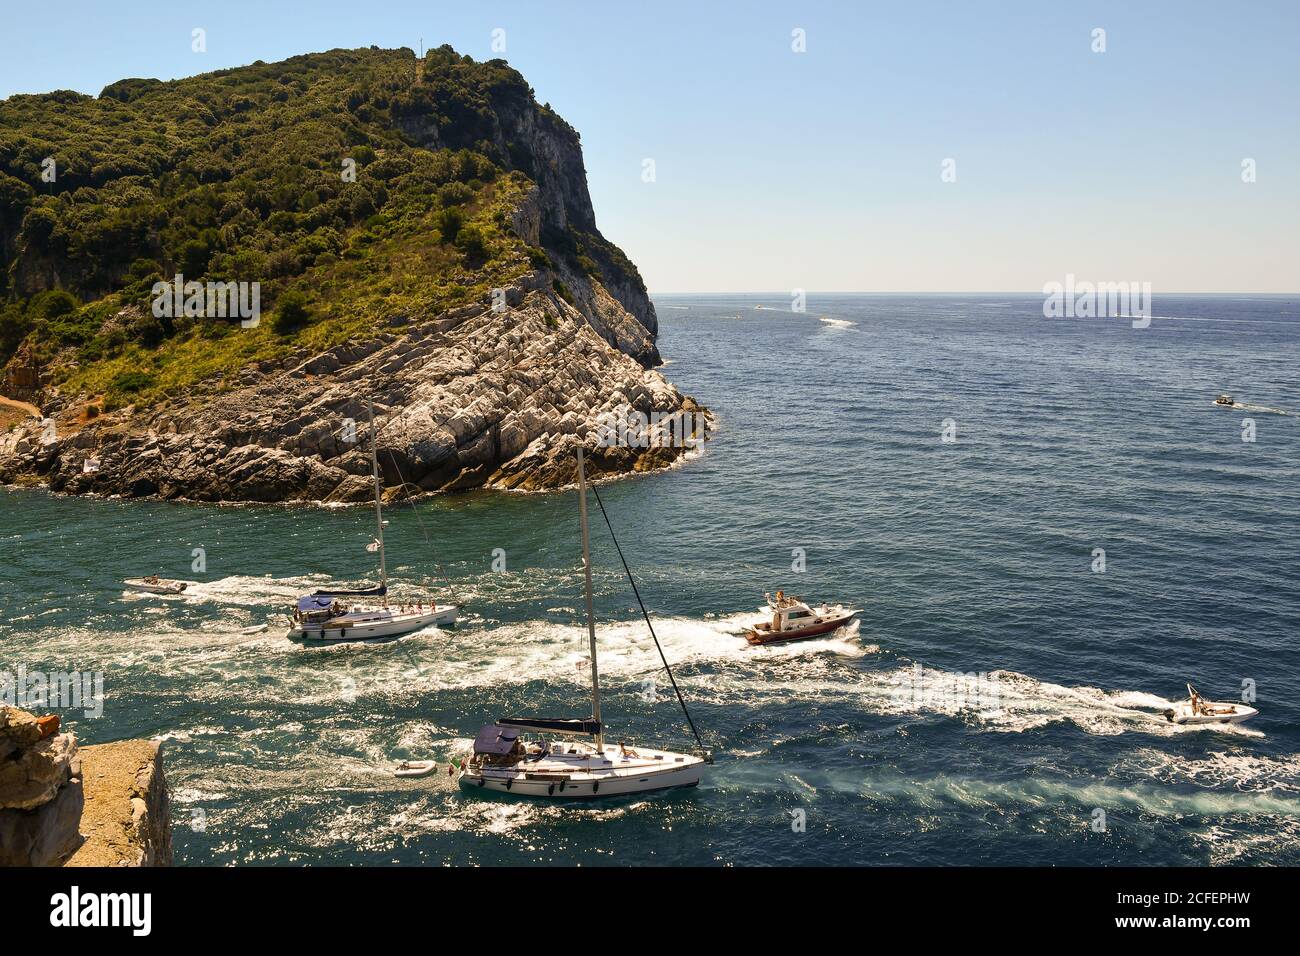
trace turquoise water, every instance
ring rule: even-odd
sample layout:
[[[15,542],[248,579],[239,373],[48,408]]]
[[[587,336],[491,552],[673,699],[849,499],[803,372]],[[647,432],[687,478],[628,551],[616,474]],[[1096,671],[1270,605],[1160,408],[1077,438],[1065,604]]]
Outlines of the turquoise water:
[[[462,796],[445,777],[398,781],[388,771],[400,758],[448,758],[483,723],[508,711],[579,714],[586,691],[575,495],[475,492],[392,509],[388,553],[398,581],[437,584],[441,564],[470,613],[458,627],[376,645],[303,648],[270,631],[246,635],[307,587],[369,574],[367,511],[78,500],[0,489],[0,669],[103,670],[107,695],[102,718],[63,711],[84,742],[154,735],[164,740],[179,863],[1046,864],[1300,863],[1300,652],[1300,420],[1270,411],[1213,408],[1220,390],[1262,409],[1300,411],[1300,302],[1288,297],[1158,298],[1149,330],[1118,319],[1044,320],[1038,296],[812,297],[804,315],[778,297],[658,297],[667,378],[717,412],[720,428],[702,456],[670,471],[603,485],[600,490],[717,765],[698,791],[572,808]],[[654,676],[655,654],[602,528],[594,539],[606,719],[616,737],[686,747],[690,739],[669,690]],[[775,587],[864,608],[856,632],[789,648],[751,649],[737,633]],[[1157,716],[1189,679],[1215,699],[1235,699],[1254,680],[1261,716],[1240,728],[1185,730]],[[135,597],[122,592],[121,577],[151,572],[198,581],[180,598]],[[194,547],[206,549],[206,572],[190,571]],[[495,548],[505,549],[506,572],[491,570]],[[1242,442],[1243,418],[1255,421],[1255,442]],[[1105,549],[1105,572],[1093,572],[1094,548]]]

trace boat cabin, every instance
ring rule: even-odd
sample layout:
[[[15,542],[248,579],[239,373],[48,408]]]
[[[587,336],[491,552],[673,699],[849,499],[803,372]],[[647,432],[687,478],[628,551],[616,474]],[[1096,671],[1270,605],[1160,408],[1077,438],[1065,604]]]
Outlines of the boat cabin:
[[[780,605],[773,607],[773,616],[771,626],[772,631],[783,631],[803,627],[814,622],[817,618],[816,613],[799,599],[787,600]]]

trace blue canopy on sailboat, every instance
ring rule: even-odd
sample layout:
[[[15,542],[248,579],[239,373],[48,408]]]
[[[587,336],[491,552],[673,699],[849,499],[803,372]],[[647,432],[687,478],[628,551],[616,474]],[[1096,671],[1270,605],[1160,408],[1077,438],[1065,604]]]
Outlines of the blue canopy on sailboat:
[[[301,613],[305,613],[328,609],[336,597],[345,596],[384,596],[387,592],[386,585],[373,588],[356,590],[342,590],[320,591],[299,598],[297,607]]]
[[[322,610],[327,610],[333,602],[332,596],[326,595],[308,595],[300,598],[297,605],[298,611],[304,614]]]
[[[489,724],[480,729],[474,743],[474,753],[500,756],[504,756],[511,753],[518,743],[519,730],[502,727],[496,724]]]

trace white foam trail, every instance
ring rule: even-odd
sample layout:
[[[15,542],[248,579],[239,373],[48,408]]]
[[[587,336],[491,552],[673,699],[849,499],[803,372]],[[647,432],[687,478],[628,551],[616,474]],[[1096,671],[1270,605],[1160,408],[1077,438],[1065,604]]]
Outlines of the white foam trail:
[[[1144,748],[1122,758],[1112,769],[1119,772],[1142,774],[1165,783],[1190,783],[1209,788],[1228,788],[1247,793],[1263,793],[1300,794],[1300,754],[1275,758],[1240,750],[1212,751],[1201,758],[1190,758],[1152,748]]]
[[[1077,806],[1110,808],[1110,812],[1140,812],[1173,819],[1191,816],[1247,819],[1261,817],[1300,819],[1300,801],[1287,796],[1214,791],[1183,792],[1164,785],[1117,784],[1102,780],[1083,780],[1038,776],[1005,781],[941,774],[918,779],[899,775],[861,775],[850,770],[818,771],[803,770],[798,777],[791,774],[772,775],[769,768],[756,767],[751,763],[739,762],[718,765],[712,773],[712,785],[725,790],[772,792],[791,791],[803,798],[822,792],[853,794],[876,803],[913,803],[933,811],[954,805],[988,809],[1029,805],[1046,809],[1069,803]],[[1079,826],[1087,826],[1087,818],[1080,815]]]
[[[825,316],[820,316],[818,320],[834,329],[838,329],[842,330],[855,328],[856,323],[848,320],[838,319]]]
[[[1261,738],[1264,734],[1239,724],[1190,726],[1171,723],[1161,715],[1140,708],[1163,710],[1175,702],[1137,690],[1108,692],[1096,687],[1068,687],[1041,681],[1017,672],[997,671],[981,674],[948,672],[912,666],[866,675],[862,704],[870,710],[890,714],[931,712],[960,717],[986,730],[1020,733],[1060,721],[1069,721],[1092,735],[1112,736],[1135,731],[1167,736],[1208,731]]]
[[[1256,405],[1249,403],[1235,402],[1231,407],[1236,410],[1250,411],[1255,413],[1272,414],[1281,416],[1296,417],[1296,413],[1265,406]]]

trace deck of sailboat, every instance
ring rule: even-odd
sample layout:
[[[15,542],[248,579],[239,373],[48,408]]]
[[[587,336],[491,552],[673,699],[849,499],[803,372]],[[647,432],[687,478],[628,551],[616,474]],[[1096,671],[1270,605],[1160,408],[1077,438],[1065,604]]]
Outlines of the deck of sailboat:
[[[527,756],[510,765],[477,767],[473,772],[488,777],[520,777],[533,780],[564,780],[575,783],[579,782],[643,776],[648,772],[676,770],[703,763],[700,757],[650,749],[629,747],[625,755],[620,746],[606,745],[603,754],[598,754],[594,747],[569,745],[561,752],[557,749],[538,755]]]
[[[350,609],[347,613],[330,618],[327,626],[331,628],[346,625],[373,623],[380,621],[397,623],[401,622],[425,620],[430,622],[450,616],[455,617],[456,608],[452,606],[444,606],[436,609],[403,611],[399,609],[378,607]]]

